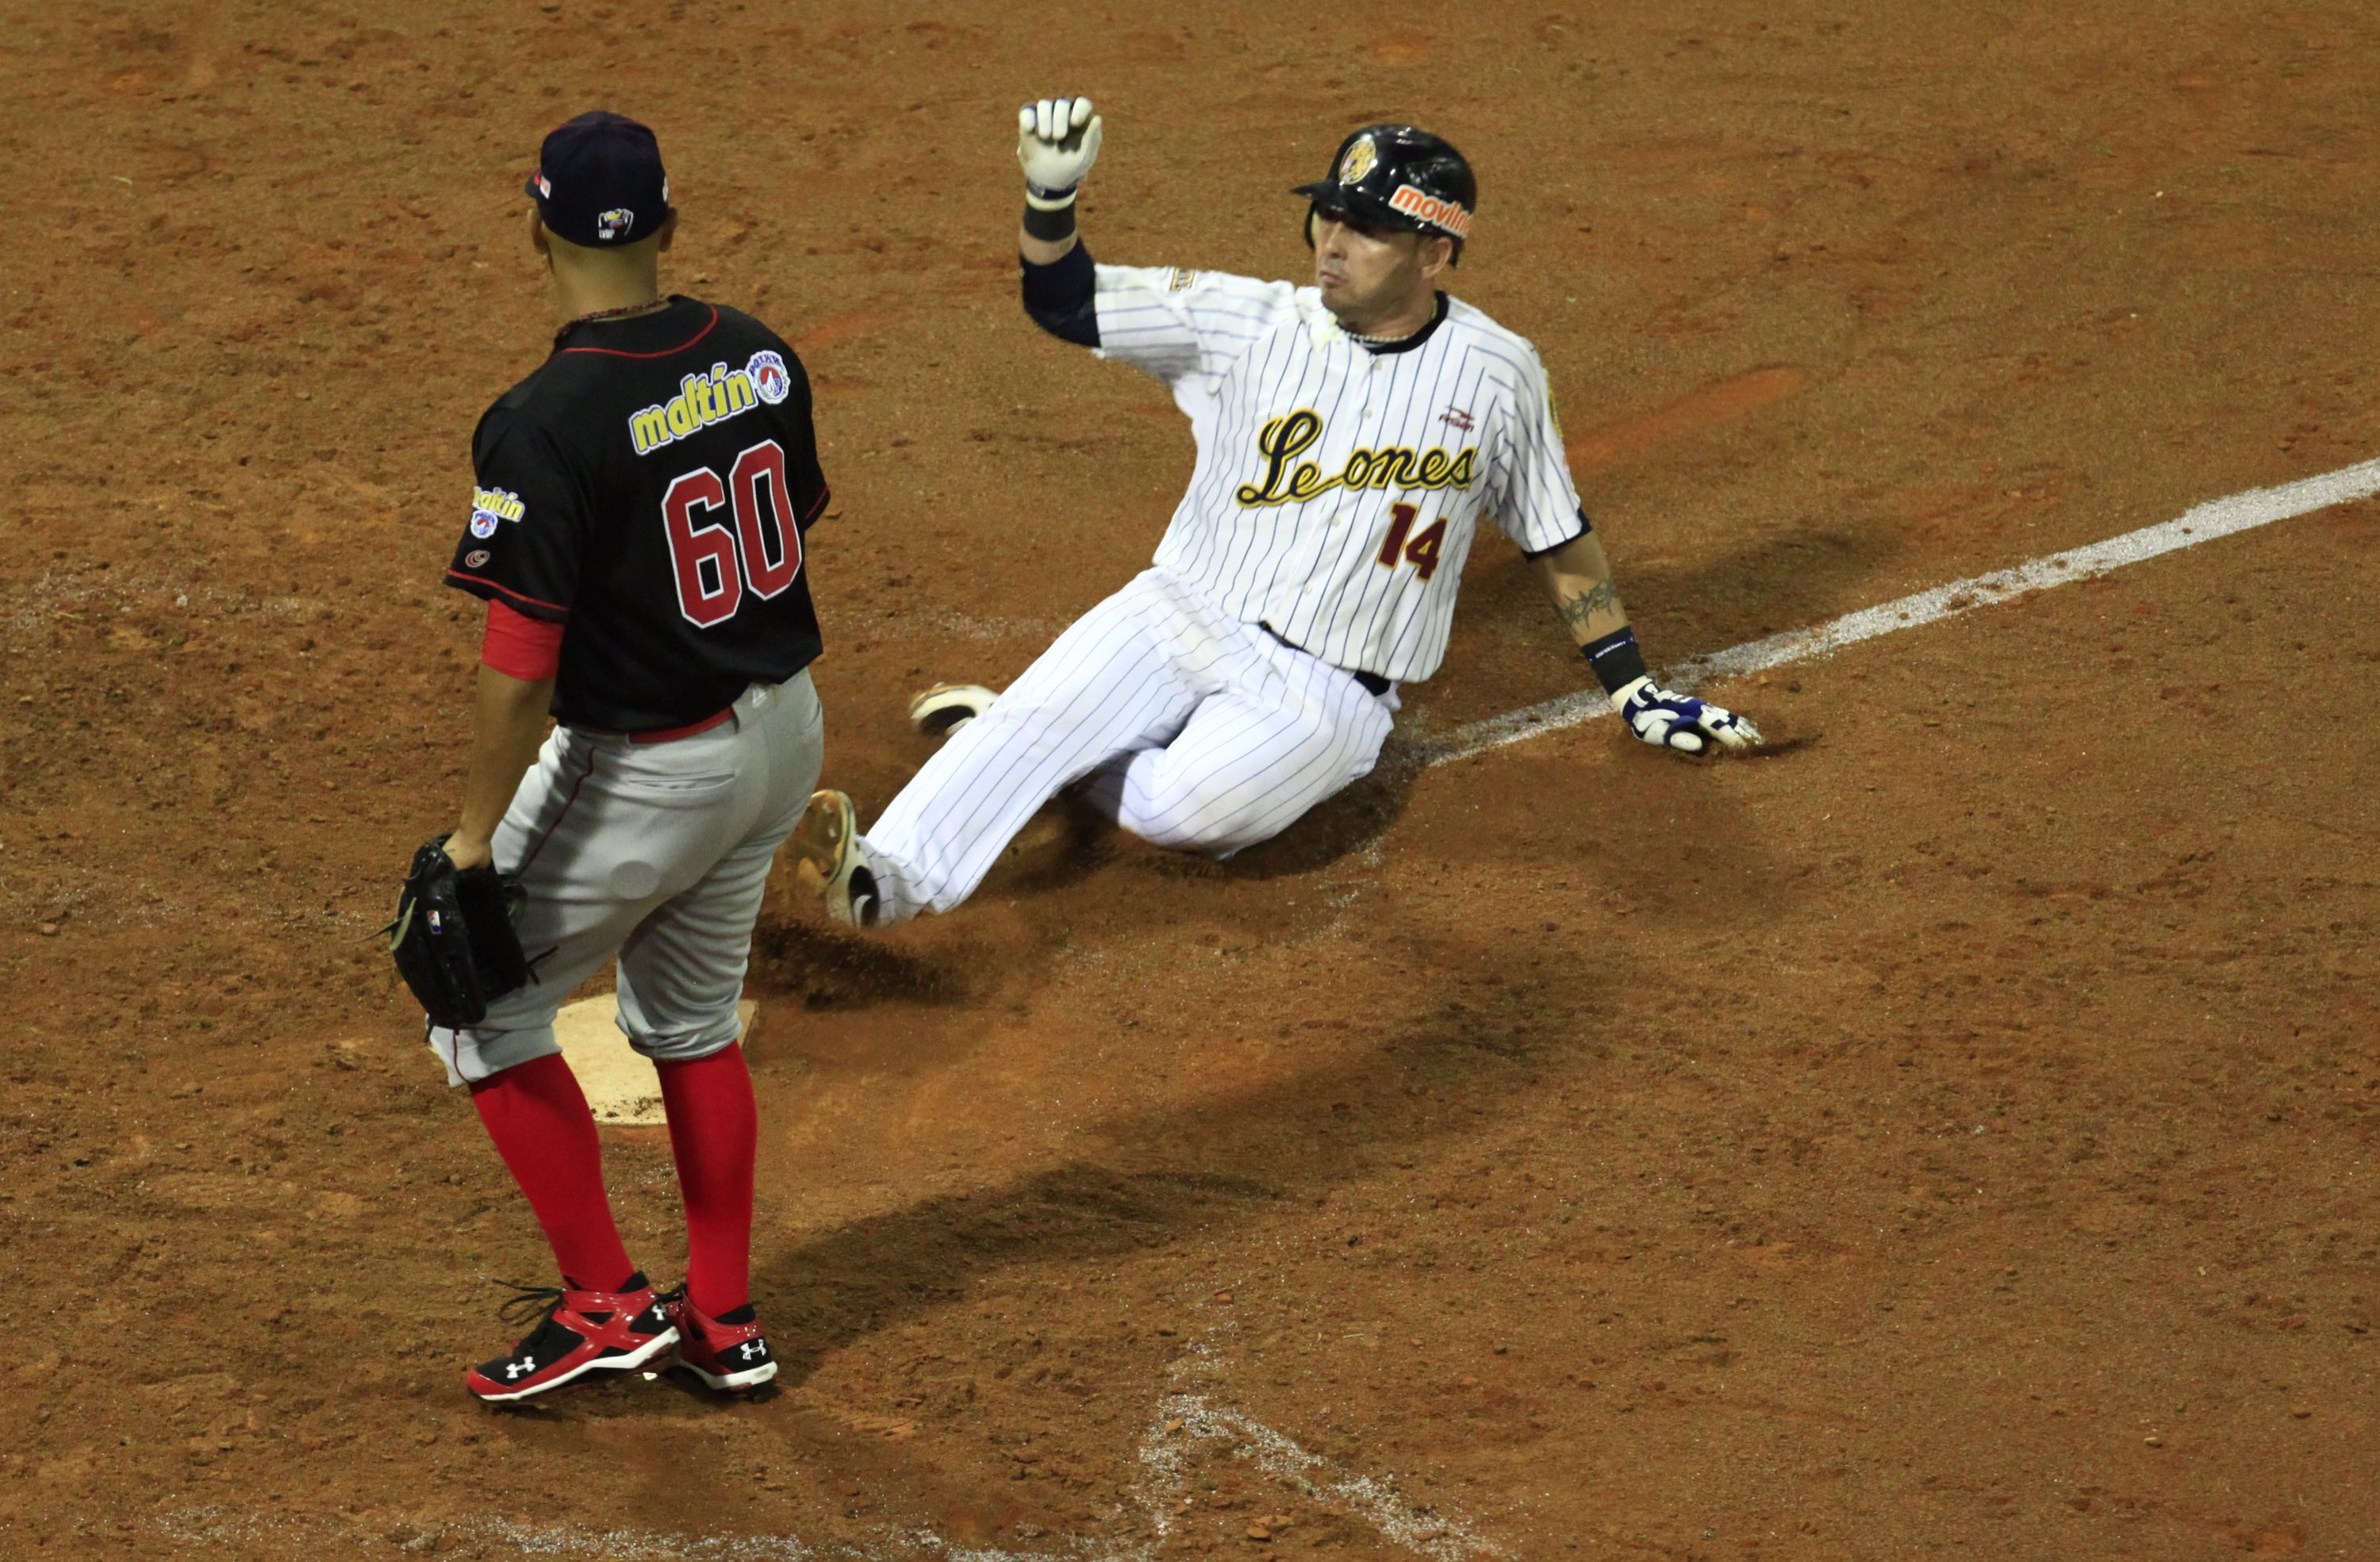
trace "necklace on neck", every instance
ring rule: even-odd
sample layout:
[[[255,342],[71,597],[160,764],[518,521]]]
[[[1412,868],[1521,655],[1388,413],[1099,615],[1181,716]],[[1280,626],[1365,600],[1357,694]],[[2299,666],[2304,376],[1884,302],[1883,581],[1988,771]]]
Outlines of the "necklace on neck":
[[[1442,294],[1435,302],[1430,317],[1413,331],[1392,336],[1360,333],[1342,324],[1341,329],[1354,342],[1367,348],[1390,347],[1411,342],[1436,323],[1443,310],[1444,301]]]
[[[556,343],[581,325],[633,317],[657,311],[667,307],[669,299],[656,298],[643,303],[622,306],[588,312],[565,322],[555,333]]]
[[[1377,334],[1357,332],[1342,326],[1342,331],[1354,342],[1366,347],[1388,347],[1409,342],[1425,331],[1435,320],[1434,314],[1432,320],[1413,331],[1394,335]]]

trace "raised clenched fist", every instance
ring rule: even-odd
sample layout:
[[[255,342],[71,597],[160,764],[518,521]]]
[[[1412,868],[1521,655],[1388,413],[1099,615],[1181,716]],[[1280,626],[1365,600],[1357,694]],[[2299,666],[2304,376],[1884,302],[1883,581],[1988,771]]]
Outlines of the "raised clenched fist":
[[[1075,189],[1095,163],[1101,140],[1102,125],[1087,97],[1056,97],[1024,105],[1019,112],[1018,158],[1027,180],[1030,198],[1056,202],[1071,199]]]

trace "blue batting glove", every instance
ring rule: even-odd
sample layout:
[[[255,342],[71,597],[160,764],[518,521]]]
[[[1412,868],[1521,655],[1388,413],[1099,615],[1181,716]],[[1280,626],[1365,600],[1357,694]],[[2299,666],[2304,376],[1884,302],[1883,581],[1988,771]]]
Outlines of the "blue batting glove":
[[[1614,707],[1638,739],[1652,745],[1690,753],[1704,753],[1714,741],[1730,750],[1743,750],[1764,742],[1756,727],[1748,720],[1713,703],[1660,688],[1649,676],[1640,678],[1609,695]]]

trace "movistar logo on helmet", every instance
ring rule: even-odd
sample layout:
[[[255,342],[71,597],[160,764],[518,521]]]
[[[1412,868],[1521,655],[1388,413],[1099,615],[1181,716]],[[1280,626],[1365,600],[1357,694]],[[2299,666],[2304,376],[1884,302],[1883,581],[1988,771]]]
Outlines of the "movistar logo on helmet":
[[[1459,202],[1432,196],[1409,183],[1400,186],[1389,199],[1388,205],[1417,221],[1441,227],[1457,237],[1467,239],[1471,225],[1471,215]]]
[[[1336,182],[1343,186],[1357,184],[1375,168],[1378,161],[1378,149],[1373,137],[1367,134],[1359,137],[1349,146],[1342,156],[1336,175]]]

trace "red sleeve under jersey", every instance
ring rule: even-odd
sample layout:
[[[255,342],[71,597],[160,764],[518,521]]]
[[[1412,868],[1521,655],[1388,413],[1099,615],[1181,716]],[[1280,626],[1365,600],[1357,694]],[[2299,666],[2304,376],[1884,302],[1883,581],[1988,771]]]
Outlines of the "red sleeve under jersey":
[[[497,600],[490,600],[480,660],[492,669],[531,684],[552,678],[557,674],[565,625],[531,618]]]

